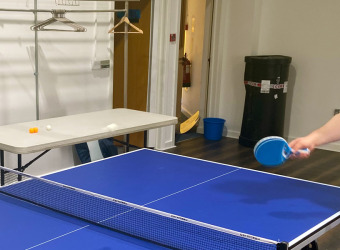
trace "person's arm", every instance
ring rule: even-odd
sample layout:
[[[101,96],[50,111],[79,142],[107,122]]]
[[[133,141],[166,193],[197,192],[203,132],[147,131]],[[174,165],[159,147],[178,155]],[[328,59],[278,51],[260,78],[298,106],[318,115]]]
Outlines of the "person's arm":
[[[318,129],[317,129],[308,135],[304,137],[298,138],[289,143],[289,145],[293,150],[297,150],[305,148],[308,148],[311,152],[316,147],[321,145],[335,141],[340,140],[340,114],[337,114],[324,125]]]

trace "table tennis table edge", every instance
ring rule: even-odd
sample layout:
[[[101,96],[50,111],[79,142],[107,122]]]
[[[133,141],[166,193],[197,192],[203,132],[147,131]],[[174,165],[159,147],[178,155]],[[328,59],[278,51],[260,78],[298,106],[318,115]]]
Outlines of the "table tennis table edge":
[[[289,249],[295,250],[306,245],[312,241],[316,239],[331,229],[337,226],[340,222],[340,211],[328,218],[309,230],[290,242],[289,243]],[[133,151],[127,152],[123,155],[133,153],[139,151],[147,150],[148,151],[155,151],[160,153],[172,155],[180,157],[186,158],[208,162],[223,166],[230,166],[235,168],[240,169],[262,173],[281,177],[291,179],[322,185],[336,188],[340,188],[340,187],[328,184],[311,181],[298,178],[271,173],[264,172],[259,170],[249,169],[242,167],[212,161],[201,159],[196,158],[188,156],[179,155],[172,153],[144,148],[138,149]],[[68,169],[76,168],[85,165],[104,160],[105,159],[101,159],[93,162],[70,167],[65,169],[61,169],[47,174],[41,175],[38,177],[43,177],[47,175],[56,173],[64,171]],[[260,237],[239,233],[245,235],[244,239],[248,237],[254,239],[263,239]],[[187,219],[178,215],[178,220]],[[118,157],[122,155],[116,155],[109,158]],[[274,243],[271,239],[271,243]],[[166,213],[161,211],[160,211],[162,213]],[[278,242],[274,242],[277,244]],[[211,226],[215,227],[214,225]],[[171,215],[176,216],[177,215]]]
[[[292,250],[296,250],[301,249],[313,241],[317,240],[322,235],[330,230],[340,224],[340,211],[321,222],[295,239],[290,242],[289,243],[289,249]]]

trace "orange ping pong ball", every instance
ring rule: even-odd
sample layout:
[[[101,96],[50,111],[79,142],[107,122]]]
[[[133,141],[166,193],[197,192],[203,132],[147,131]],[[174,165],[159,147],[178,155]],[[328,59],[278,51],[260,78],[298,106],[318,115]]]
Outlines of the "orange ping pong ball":
[[[38,133],[38,127],[32,127],[34,128],[29,128],[29,133]]]

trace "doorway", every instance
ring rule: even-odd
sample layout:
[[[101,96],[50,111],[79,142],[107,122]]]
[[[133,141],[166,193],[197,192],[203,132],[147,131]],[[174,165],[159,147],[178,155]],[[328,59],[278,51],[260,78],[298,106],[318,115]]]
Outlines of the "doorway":
[[[176,128],[176,142],[182,141],[200,136],[203,131],[203,125],[202,121],[206,114],[206,108],[209,77],[209,67],[210,51],[211,31],[213,11],[213,6],[214,0],[182,0],[181,19],[179,50],[179,57],[177,91],[176,113],[179,123]],[[196,119],[198,114],[199,119]]]

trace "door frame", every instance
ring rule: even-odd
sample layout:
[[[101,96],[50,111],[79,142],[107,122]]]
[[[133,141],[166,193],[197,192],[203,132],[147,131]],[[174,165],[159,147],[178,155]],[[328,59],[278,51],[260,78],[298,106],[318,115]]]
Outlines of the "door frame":
[[[206,32],[205,32],[203,44],[202,63],[201,83],[200,100],[200,105],[199,109],[200,113],[200,119],[199,124],[197,130],[198,133],[204,133],[203,118],[209,117],[209,98],[213,99],[216,97],[212,97],[210,91],[209,93],[209,88],[211,84],[210,77],[210,66],[213,59],[211,56],[211,48],[213,28],[213,22],[214,10],[215,0],[206,0],[205,26],[204,27]]]
[[[149,82],[147,111],[162,114],[176,116],[177,85],[178,75],[179,49],[179,41],[181,17],[181,0],[174,0],[170,1],[164,0],[152,0],[151,11],[152,15],[151,20],[151,24]],[[210,67],[211,41],[213,25],[214,0],[206,0],[205,28],[206,32],[204,40],[202,63],[201,91],[200,94],[200,115],[201,119],[197,131],[203,133],[203,118],[208,116],[209,78]],[[162,150],[175,147],[175,125],[168,127],[150,130],[148,136],[148,147],[152,147]],[[176,42],[170,42],[170,34],[177,34]]]
[[[154,113],[176,116],[176,110],[178,59],[178,52],[179,46],[178,39],[180,27],[181,7],[181,0],[152,0],[152,7],[150,49],[149,85],[148,102],[148,111]],[[148,134],[148,147],[151,147],[162,150],[175,147],[175,125],[166,127],[150,130]],[[170,43],[170,34],[176,34],[176,41]]]

